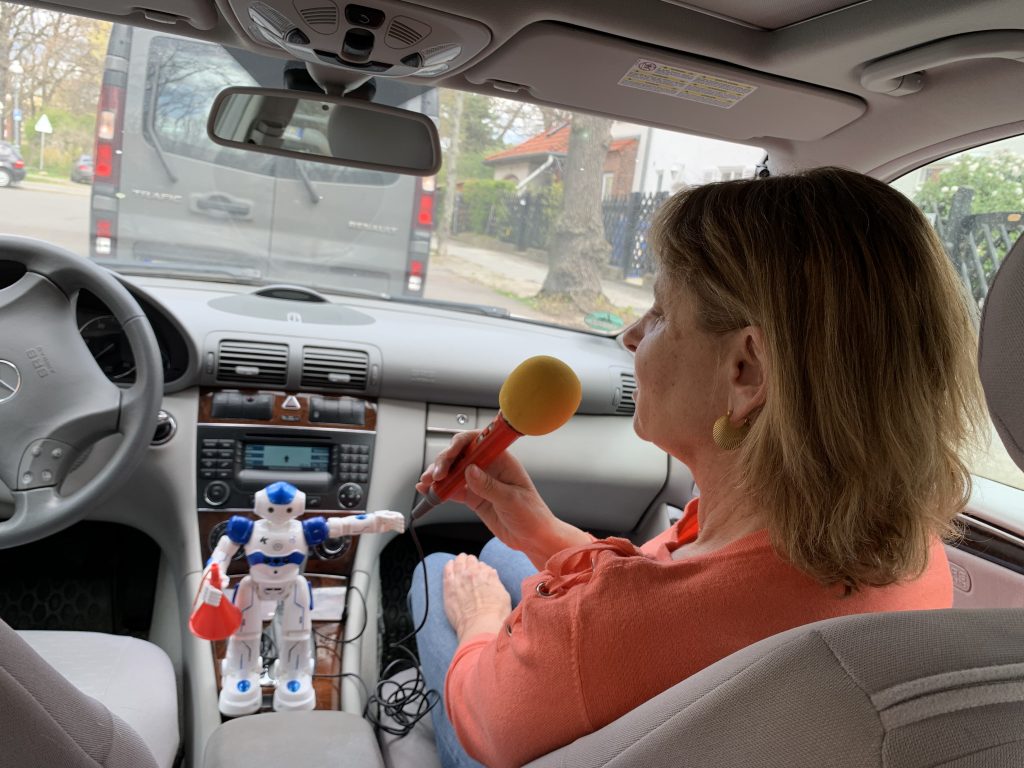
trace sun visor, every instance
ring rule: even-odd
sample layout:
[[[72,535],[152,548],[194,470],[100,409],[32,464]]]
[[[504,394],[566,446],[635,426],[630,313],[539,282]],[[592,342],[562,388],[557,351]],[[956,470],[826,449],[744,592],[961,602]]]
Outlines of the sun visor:
[[[500,93],[528,92],[536,100],[675,129],[687,130],[733,141],[750,142],[766,137],[798,141],[817,140],[856,120],[867,109],[864,101],[852,95],[764,74],[699,57],[657,49],[556,23],[544,22],[527,27],[463,75],[469,82],[484,85],[489,83]]]

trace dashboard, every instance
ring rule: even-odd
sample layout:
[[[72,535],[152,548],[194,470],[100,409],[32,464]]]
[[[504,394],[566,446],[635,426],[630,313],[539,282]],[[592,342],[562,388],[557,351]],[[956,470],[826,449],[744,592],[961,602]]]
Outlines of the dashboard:
[[[529,322],[464,313],[440,307],[394,303],[363,297],[325,297],[295,286],[267,288],[161,277],[120,275],[120,279],[145,310],[160,346],[166,402],[192,402],[186,410],[176,409],[173,416],[189,444],[181,447],[175,465],[161,465],[149,484],[178,483],[190,474],[194,481],[188,504],[200,522],[201,539],[231,515],[251,509],[252,493],[272,478],[289,478],[306,487],[318,514],[349,514],[376,508],[411,509],[417,476],[457,431],[487,426],[497,411],[499,390],[507,374],[527,357],[544,353],[564,360],[579,375],[583,390],[581,406],[568,424],[550,436],[520,440],[511,448],[527,468],[548,504],[564,519],[596,532],[623,533],[635,530],[646,513],[669,496],[684,504],[693,486],[687,471],[658,449],[636,437],[632,428],[633,358],[617,339]],[[125,336],[104,305],[83,292],[76,305],[79,331],[103,372],[119,386],[134,381],[134,362]],[[461,505],[443,504],[424,523],[477,522]]]
[[[116,319],[97,297],[87,291],[80,291],[75,308],[78,330],[101,370],[115,384],[127,386],[135,381],[135,362],[130,349],[127,338]],[[154,331],[160,350],[163,367],[164,382],[173,386],[188,370],[192,354],[185,333],[166,311],[157,308],[150,300],[135,289],[133,294],[145,313]]]

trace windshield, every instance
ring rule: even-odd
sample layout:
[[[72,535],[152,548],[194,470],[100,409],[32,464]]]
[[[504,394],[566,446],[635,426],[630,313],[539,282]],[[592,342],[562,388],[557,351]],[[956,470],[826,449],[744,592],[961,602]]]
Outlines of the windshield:
[[[427,114],[439,125],[445,163],[437,177],[422,178],[302,161],[217,146],[207,137],[206,123],[214,97],[227,86],[283,87],[285,61],[171,35],[5,4],[0,8],[29,39],[53,39],[53,46],[13,46],[0,86],[5,94],[1,139],[22,150],[0,166],[0,183],[19,185],[21,190],[4,198],[4,231],[46,239],[117,269],[250,284],[289,283],[334,292],[443,303],[477,312],[552,323],[600,333],[616,333],[651,306],[652,261],[645,236],[654,210],[668,195],[687,186],[752,175],[765,153],[759,149],[499,98],[377,79],[375,101]],[[312,122],[288,139],[313,149],[327,143],[322,126]]]

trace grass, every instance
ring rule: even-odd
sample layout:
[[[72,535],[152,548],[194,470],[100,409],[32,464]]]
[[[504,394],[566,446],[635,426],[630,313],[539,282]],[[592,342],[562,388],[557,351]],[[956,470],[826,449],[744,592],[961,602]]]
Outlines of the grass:
[[[593,330],[582,320],[587,313],[580,307],[570,300],[555,300],[537,295],[524,296],[503,288],[490,286],[496,293],[519,302],[526,306],[547,316],[552,320],[561,324],[588,330]],[[635,321],[639,316],[632,307],[620,307],[604,299],[590,311],[599,311],[610,312],[619,316],[624,321],[623,328]]]
[[[66,175],[60,174],[51,174],[47,171],[27,170],[26,180],[36,182],[61,185],[67,186],[73,183]]]

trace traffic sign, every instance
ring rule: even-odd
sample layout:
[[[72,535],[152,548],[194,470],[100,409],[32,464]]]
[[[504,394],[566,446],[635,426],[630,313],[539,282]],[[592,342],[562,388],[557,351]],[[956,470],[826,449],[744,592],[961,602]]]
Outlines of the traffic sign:
[[[53,134],[53,129],[47,115],[43,114],[35,124],[34,129],[37,133],[49,134]]]
[[[13,120],[16,122],[20,122],[22,119],[22,113],[21,109],[14,109],[13,112]]]

